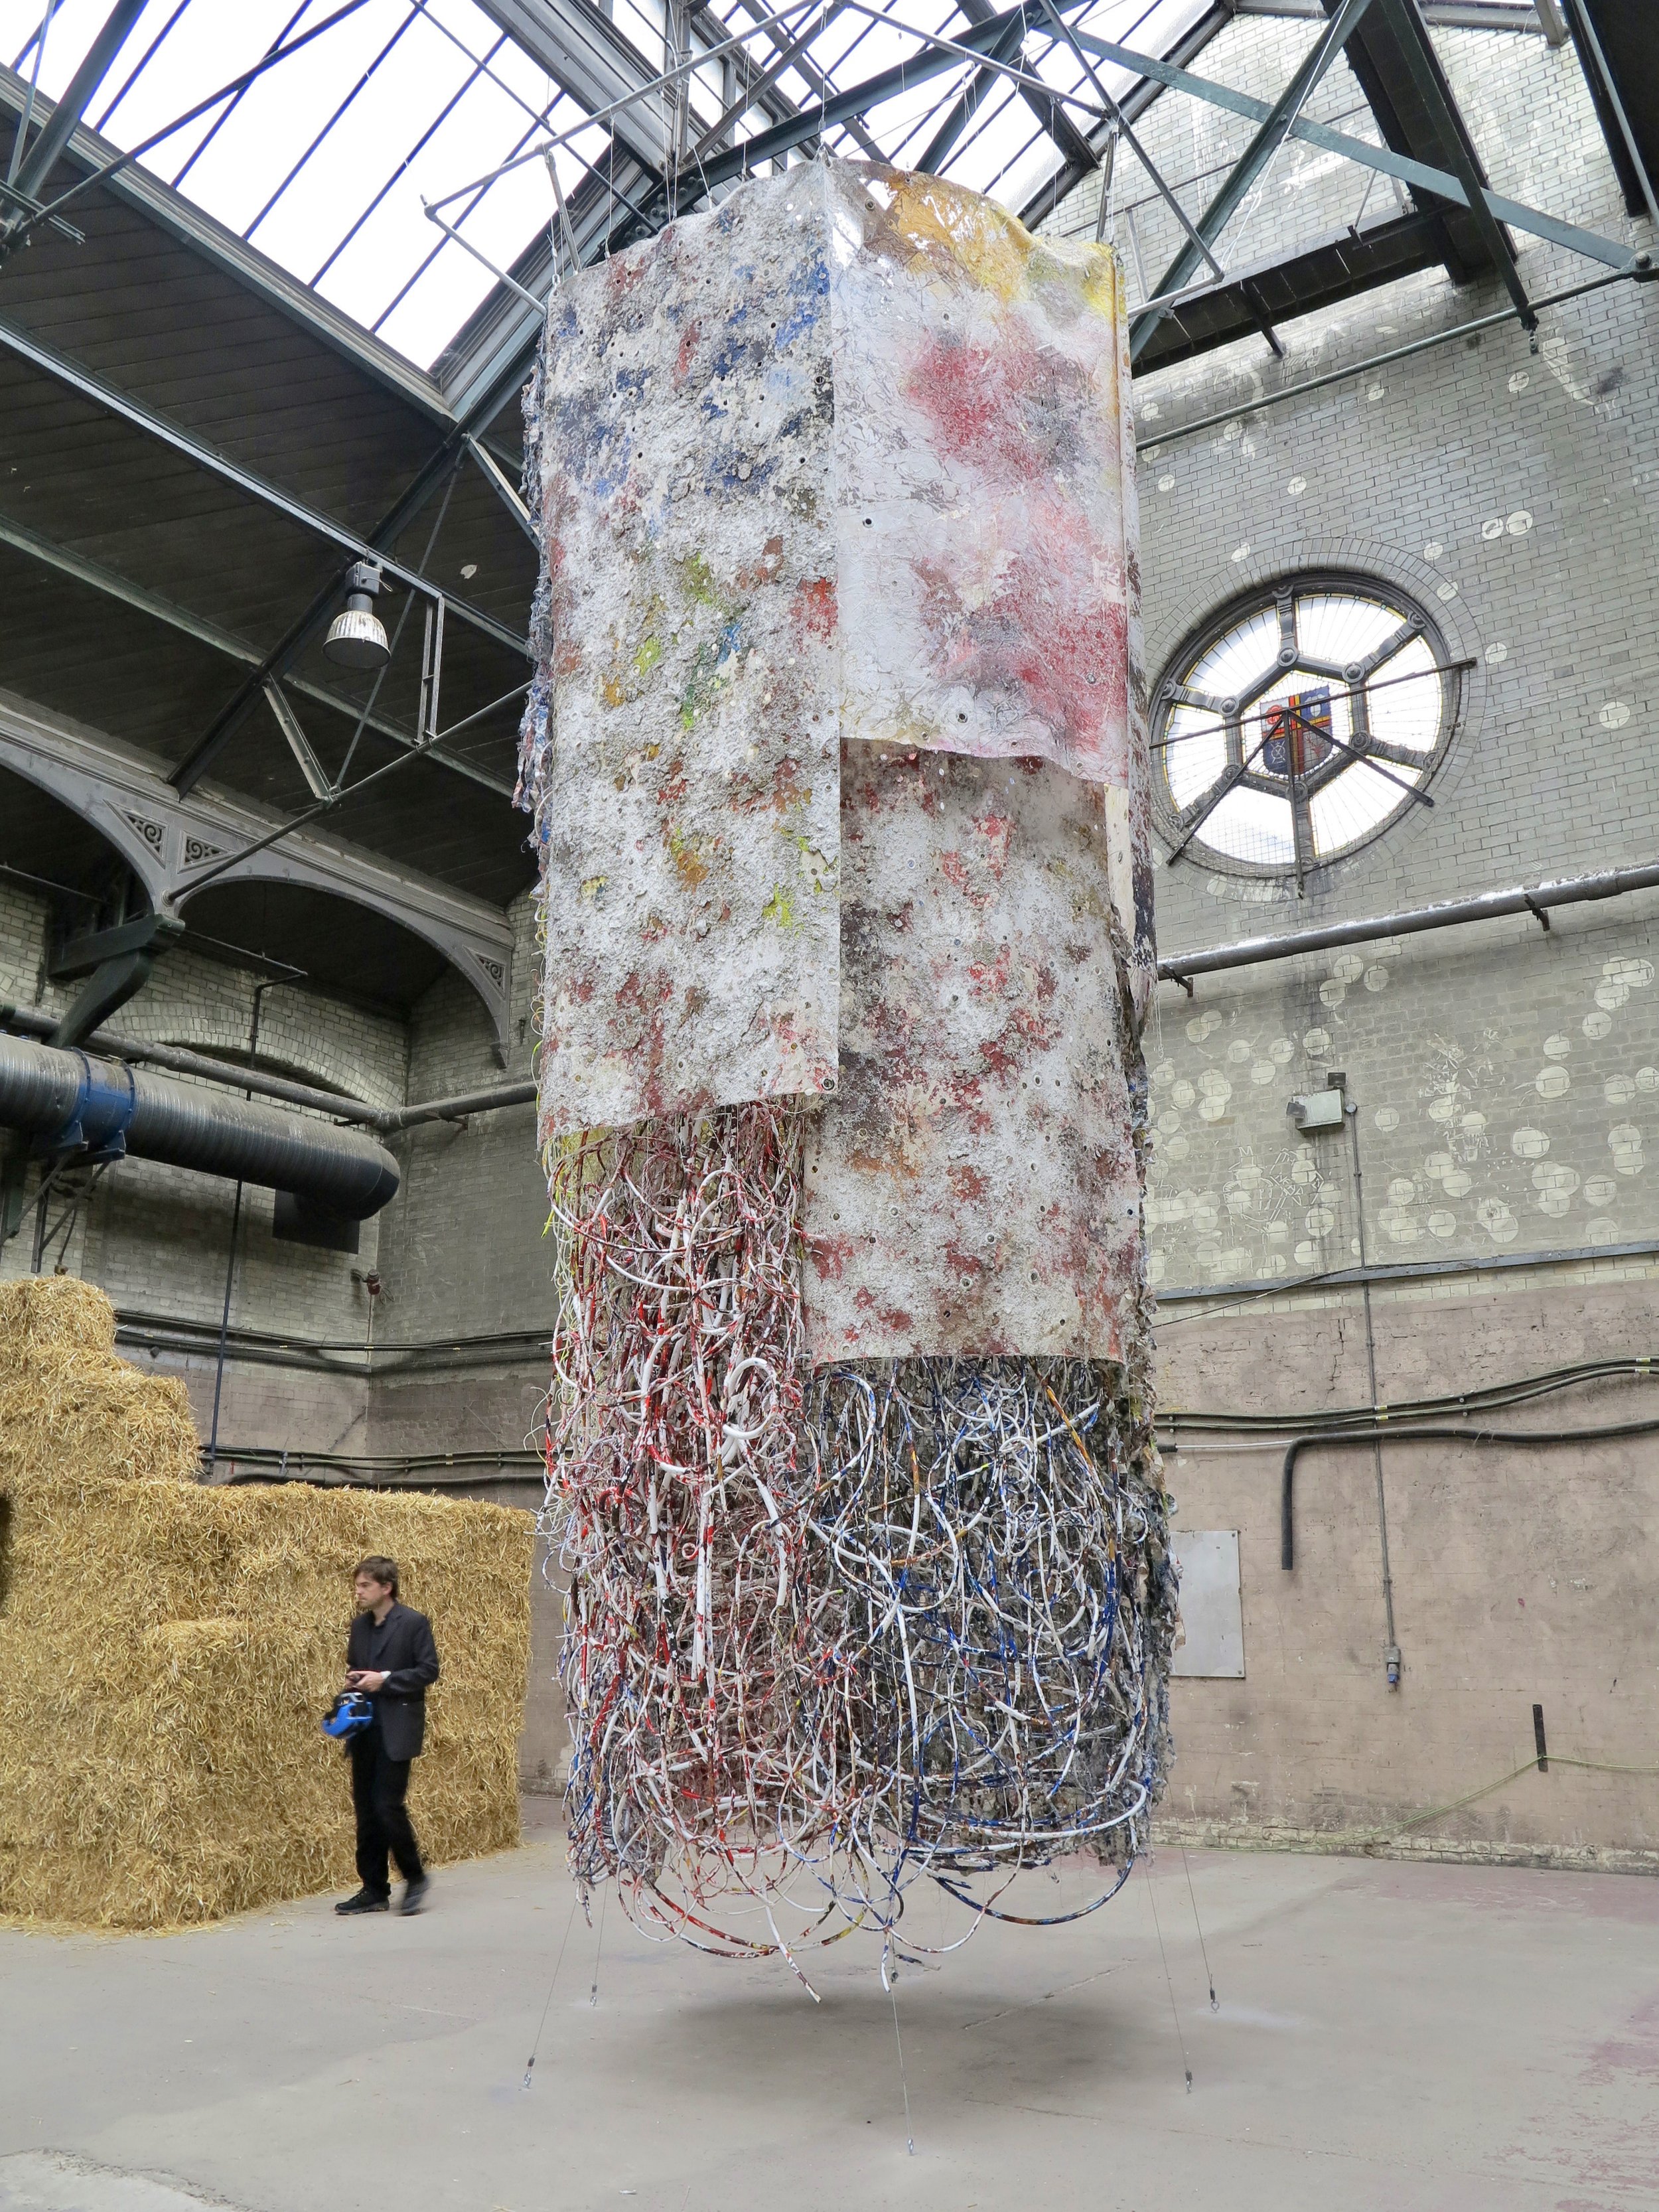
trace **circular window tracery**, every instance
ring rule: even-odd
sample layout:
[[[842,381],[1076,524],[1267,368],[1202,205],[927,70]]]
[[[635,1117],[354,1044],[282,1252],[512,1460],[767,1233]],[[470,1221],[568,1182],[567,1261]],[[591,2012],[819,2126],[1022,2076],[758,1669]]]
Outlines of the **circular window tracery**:
[[[1160,769],[1160,811],[1172,858],[1192,853],[1255,872],[1292,875],[1299,885],[1307,873],[1368,842],[1403,812],[1429,803],[1422,789],[1445,749],[1456,718],[1460,682],[1440,631],[1426,611],[1395,588],[1370,577],[1323,574],[1279,581],[1234,604],[1182,648],[1161,683],[1153,739]]]

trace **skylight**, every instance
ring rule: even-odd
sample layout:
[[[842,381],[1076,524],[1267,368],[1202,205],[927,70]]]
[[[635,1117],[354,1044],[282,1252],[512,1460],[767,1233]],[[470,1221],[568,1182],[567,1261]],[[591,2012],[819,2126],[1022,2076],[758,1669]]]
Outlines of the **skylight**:
[[[555,213],[544,163],[523,161],[443,210],[465,245],[434,227],[423,208],[562,133],[576,133],[557,157],[565,193],[611,158],[611,139],[473,0],[149,0],[86,110],[86,123],[183,194],[414,362],[429,365]],[[684,137],[694,176],[698,141],[729,146],[929,52],[917,29],[961,38],[975,18],[943,0],[817,0],[794,9],[756,0],[723,0],[692,12],[692,60],[741,31],[744,48],[702,63],[692,76]],[[931,166],[1018,209],[1060,167],[1061,155],[1030,90],[964,58],[945,71],[907,83],[823,133],[832,151]],[[108,0],[0,0],[0,57],[53,100],[62,94],[109,12]],[[1162,52],[1204,11],[1204,0],[1095,0],[1068,16],[1103,37]],[[605,35],[627,41],[644,76],[666,68],[672,33],[662,0],[613,0],[603,13]],[[1064,112],[1085,131],[1100,103],[1070,48],[1032,36],[1020,65],[1030,76],[1088,103]],[[281,48],[292,48],[263,74],[176,130],[167,126]],[[978,99],[942,152],[937,133],[976,80]],[[1125,71],[1099,64],[1099,76],[1117,98],[1134,82]],[[519,0],[524,16],[551,15],[553,0]],[[764,70],[753,106],[733,112]]]

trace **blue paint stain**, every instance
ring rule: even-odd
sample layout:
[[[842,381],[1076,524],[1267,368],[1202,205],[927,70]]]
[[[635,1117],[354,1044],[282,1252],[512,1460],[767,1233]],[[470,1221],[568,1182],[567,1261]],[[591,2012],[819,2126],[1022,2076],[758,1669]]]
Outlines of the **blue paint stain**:
[[[780,322],[774,342],[775,351],[786,351],[814,330],[825,312],[829,296],[829,277],[827,262],[820,256],[797,271],[790,281],[789,297],[795,302],[790,313]]]

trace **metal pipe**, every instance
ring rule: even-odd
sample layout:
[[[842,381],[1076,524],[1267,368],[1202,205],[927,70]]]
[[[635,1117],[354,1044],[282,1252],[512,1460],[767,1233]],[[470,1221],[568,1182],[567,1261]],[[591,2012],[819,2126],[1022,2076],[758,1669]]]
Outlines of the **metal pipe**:
[[[1562,1266],[1602,1265],[1625,1259],[1649,1259],[1659,1253],[1659,1241],[1638,1240],[1513,1253],[1494,1251],[1474,1257],[1401,1263],[1372,1263],[1364,1270],[1352,1267],[1251,1280],[1215,1287],[1184,1285],[1158,1291],[1159,1305],[1192,1304],[1207,1310],[1181,1318],[1218,1318],[1212,1308],[1249,1305],[1260,1300],[1310,1290],[1346,1291],[1367,1281],[1388,1285],[1520,1270],[1536,1270]]]
[[[102,1056],[222,1085],[232,1085],[246,1091],[324,1113],[337,1120],[376,1127],[383,1111],[349,1098],[185,1049],[131,1041],[100,1029],[86,1039],[85,1048]],[[0,1029],[45,1040],[56,1028],[55,1018],[0,1001]]]
[[[1382,1585],[1385,1610],[1385,1665],[1389,1688],[1398,1688],[1401,1663],[1395,1627],[1382,1443],[1379,1437],[1373,1445],[1375,1485]],[[1358,1108],[1348,1090],[1346,1074],[1334,1079],[1343,1095],[1344,1113],[1350,1137],[1357,1255],[1363,1273],[1368,1265],[1364,1231],[1364,1206],[1358,1132]],[[1369,1389],[1374,1419],[1380,1424],[1382,1418],[1377,1384],[1375,1334],[1370,1285],[1368,1274],[1361,1285]]]
[[[124,1153],[204,1173],[239,1178],[287,1192],[344,1219],[362,1219],[382,1209],[399,1188],[398,1164],[382,1147],[359,1132],[318,1126],[275,1109],[191,1088],[78,1051],[60,1051],[16,1036],[0,1036],[0,1125],[27,1133],[48,1150],[84,1146],[88,1156]]]
[[[386,1135],[433,1121],[457,1121],[475,1113],[489,1112],[536,1101],[539,1089],[535,1080],[526,1080],[424,1103],[376,1115],[375,1127]]]
[[[1303,1435],[1293,1438],[1285,1450],[1281,1475],[1281,1569],[1288,1572],[1294,1569],[1293,1478],[1297,1458],[1308,1449],[1373,1443],[1384,1438],[1392,1444],[1426,1441],[1517,1447],[1595,1443],[1659,1433],[1659,1419],[1589,1429],[1524,1431],[1492,1431],[1441,1425],[1395,1427],[1393,1424],[1330,1434]]]
[[[1533,889],[1521,887],[1352,921],[1238,940],[1236,944],[1170,957],[1158,963],[1158,979],[1184,984],[1194,976],[1284,959],[1339,946],[1480,922],[1513,914],[1528,913],[1539,919],[1540,910],[1605,899],[1659,887],[1659,864],[1647,865],[1542,884]]]
[[[1659,863],[1480,895],[1472,898],[1309,929],[1243,939],[1229,945],[1173,956],[1158,963],[1158,980],[1182,983],[1197,975],[1268,963],[1339,946],[1480,922],[1510,915],[1594,902],[1659,887]],[[538,1095],[533,1079],[384,1110],[179,1048],[143,1044],[98,1030],[87,1042],[100,1054],[237,1087],[391,1133],[435,1120],[453,1120],[531,1103]],[[56,1024],[32,1010],[0,1003],[0,1027],[45,1037]]]
[[[297,1452],[226,1452],[221,1457],[245,1464],[249,1470],[222,1477],[220,1486],[301,1483],[319,1487],[379,1490],[492,1487],[517,1481],[546,1482],[545,1461],[539,1453],[467,1454],[418,1456],[385,1464],[385,1479],[338,1456]],[[486,1459],[490,1463],[482,1471],[439,1474],[434,1469]],[[401,1469],[401,1479],[394,1478],[393,1469]]]
[[[1279,391],[1202,417],[1192,422],[1135,441],[1138,453],[1146,453],[1182,437],[1195,435],[1218,426],[1420,354],[1451,342],[1519,319],[1520,310],[1512,305],[1504,309],[1450,327],[1346,367],[1288,386]],[[1633,256],[1631,265],[1530,301],[1532,312],[1554,307],[1624,281],[1650,281],[1654,274],[1651,256],[1644,252]]]
[[[400,1109],[386,1109],[186,1049],[132,1042],[106,1030],[97,1030],[87,1041],[87,1048],[105,1057],[223,1085],[324,1114],[337,1121],[357,1123],[385,1135],[433,1121],[457,1120],[473,1114],[495,1111],[535,1101],[538,1092],[534,1080],[526,1080],[413,1104]],[[0,1028],[45,1040],[57,1026],[52,1017],[0,1001]]]

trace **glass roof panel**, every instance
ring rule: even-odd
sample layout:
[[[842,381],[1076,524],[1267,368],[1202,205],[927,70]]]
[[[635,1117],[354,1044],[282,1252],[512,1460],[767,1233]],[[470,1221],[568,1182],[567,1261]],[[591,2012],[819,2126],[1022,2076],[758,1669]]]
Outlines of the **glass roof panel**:
[[[466,244],[446,237],[423,207],[581,123],[584,112],[471,0],[149,0],[85,111],[88,123],[191,200],[417,364],[432,362],[554,215],[544,164],[526,161],[442,210]],[[766,29],[754,17],[782,12],[773,0],[714,0],[692,15],[692,137],[708,133],[763,71],[776,72],[719,141],[729,144],[811,110],[827,98],[930,53],[923,32],[962,38],[972,19],[950,0],[823,0]],[[830,126],[826,142],[840,154],[917,161],[970,83],[979,96],[940,164],[943,173],[1018,209],[1062,162],[1038,100],[966,58]],[[55,100],[67,86],[109,11],[110,0],[0,0],[0,56]],[[1206,12],[1207,0],[1087,0],[1067,16],[1102,37],[1162,53]],[[665,0],[609,0],[603,34],[634,50],[641,79],[665,68],[669,33]],[[1069,48],[1029,33],[1020,68],[1088,104],[1066,112],[1085,131],[1100,107],[1084,68]],[[610,134],[595,125],[560,157],[565,191],[609,160]],[[179,118],[275,54],[264,73],[177,128]],[[703,60],[726,26],[745,37],[746,76],[732,56]],[[1117,97],[1135,81],[1122,67],[1091,64]],[[805,33],[806,45],[779,69],[783,52]],[[526,0],[550,16],[560,0]]]

